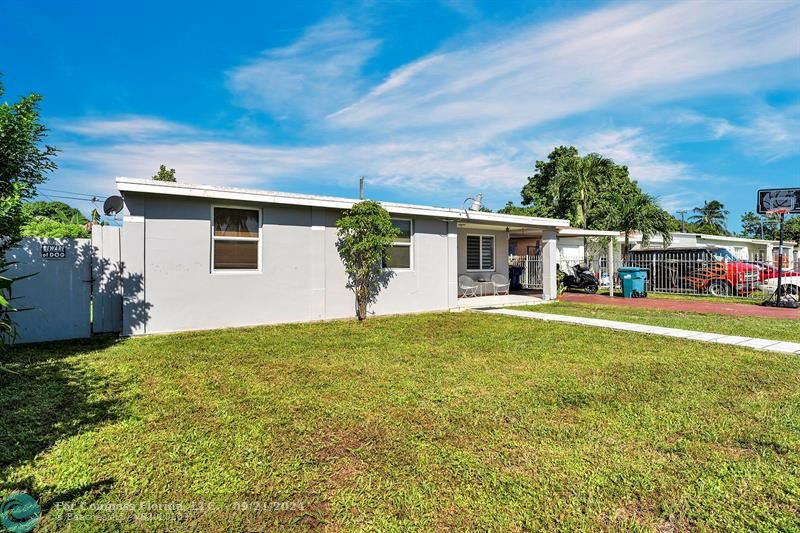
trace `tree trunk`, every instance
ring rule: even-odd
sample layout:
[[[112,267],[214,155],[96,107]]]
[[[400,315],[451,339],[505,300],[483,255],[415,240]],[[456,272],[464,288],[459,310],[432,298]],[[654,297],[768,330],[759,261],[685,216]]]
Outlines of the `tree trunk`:
[[[356,313],[358,321],[364,321],[367,317],[367,308],[368,302],[367,291],[366,287],[358,286],[355,291],[356,301]]]
[[[362,297],[358,298],[357,305],[357,317],[359,321],[365,320],[367,316],[367,303],[366,298]]]

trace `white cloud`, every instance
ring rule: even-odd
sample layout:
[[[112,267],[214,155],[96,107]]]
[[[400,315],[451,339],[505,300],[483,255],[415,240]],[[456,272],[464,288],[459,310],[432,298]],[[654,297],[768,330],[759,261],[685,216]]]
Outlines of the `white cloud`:
[[[380,41],[368,37],[365,32],[343,18],[333,18],[311,27],[295,42],[289,46],[264,51],[261,57],[249,63],[231,70],[227,75],[227,85],[244,107],[265,111],[279,118],[299,116],[308,118],[319,117],[355,99],[363,88],[361,70],[364,64],[376,51]]]
[[[480,17],[481,12],[477,4],[476,0],[441,0],[441,4],[447,8],[465,17],[472,19]]]
[[[62,131],[78,134],[87,137],[106,138],[141,138],[157,136],[168,134],[186,134],[196,132],[193,128],[185,125],[160,119],[156,117],[128,115],[105,119],[89,118],[72,121],[55,121],[55,128]]]
[[[626,128],[621,130],[600,132],[588,136],[578,141],[578,145],[584,148],[586,152],[596,152],[613,159],[620,164],[627,165],[631,176],[642,184],[657,184],[691,179],[691,171],[687,164],[671,161],[659,155],[657,147],[651,142],[646,139],[642,130],[638,128]]]
[[[334,124],[356,128],[429,129],[470,131],[485,138],[585,111],[631,95],[655,96],[655,90],[729,71],[775,63],[799,56],[797,25],[800,18],[800,4],[780,2],[733,2],[729,3],[686,1],[673,4],[652,3],[615,6],[595,11],[585,16],[546,26],[534,25],[508,30],[511,37],[447,52],[441,51],[402,68],[383,85],[328,117]]]
[[[754,104],[749,107],[748,118],[737,123],[725,118],[704,115],[692,112],[679,114],[672,121],[678,124],[697,126],[705,129],[713,140],[730,139],[736,141],[743,151],[752,156],[772,161],[800,154],[800,106],[796,105],[781,110],[764,104]]]
[[[459,198],[480,188],[494,204],[516,198],[536,159],[544,158],[556,144],[574,144],[584,153],[595,150],[630,168],[632,176],[652,190],[677,195],[692,194],[684,185],[699,178],[691,167],[660,155],[661,146],[639,127],[623,127],[588,133],[576,129],[573,135],[539,134],[546,122],[605,107],[613,101],[622,108],[634,97],[670,98],[710,77],[800,57],[797,39],[800,4],[735,2],[726,4],[686,1],[674,4],[652,3],[615,5],[555,24],[508,27],[499,40],[443,49],[398,68],[370,90],[362,74],[365,63],[374,55],[380,43],[344,19],[331,19],[308,29],[293,45],[265,51],[260,58],[228,72],[227,85],[242,105],[281,117],[299,118],[312,134],[331,140],[314,145],[274,146],[212,140],[211,131],[182,136],[183,126],[143,116],[72,125],[72,132],[102,138],[104,130],[117,139],[106,145],[64,147],[65,170],[104,177],[123,175],[148,178],[162,162],[178,170],[179,179],[199,183],[270,187],[301,179],[300,190],[308,183],[348,182],[363,174],[372,182],[407,191],[433,192]],[[797,116],[781,117],[763,113],[763,124],[754,119],[749,129],[769,132],[769,146],[789,147],[798,138]],[[718,138],[742,134],[742,126],[720,118],[708,126]],[[678,196],[667,196],[666,201],[678,206]]]
[[[65,145],[61,158],[68,166],[92,169],[88,174],[111,177],[124,175],[129,177],[146,178],[152,176],[161,164],[176,168],[179,181],[217,185],[240,186],[260,184],[279,178],[297,176],[309,169],[318,168],[334,161],[337,154],[334,147],[294,148],[249,145],[241,143],[204,141],[162,142],[134,142],[92,147]]]
[[[617,163],[628,167],[631,177],[643,185],[658,186],[667,183],[688,180],[697,177],[689,165],[667,159],[659,154],[659,144],[651,138],[640,128],[620,128],[600,131],[586,135],[548,135],[531,144],[531,151],[537,159],[543,159],[557,145],[575,146],[581,154],[595,152],[612,159]]]

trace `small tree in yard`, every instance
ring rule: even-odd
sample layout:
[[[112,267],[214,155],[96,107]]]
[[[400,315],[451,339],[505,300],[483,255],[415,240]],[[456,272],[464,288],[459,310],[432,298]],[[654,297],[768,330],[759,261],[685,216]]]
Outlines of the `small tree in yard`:
[[[56,149],[44,143],[47,129],[40,121],[38,106],[42,96],[31,94],[12,104],[0,102],[0,347],[14,339],[16,328],[10,314],[16,311],[12,303],[12,284],[22,278],[9,276],[10,265],[5,259],[6,252],[19,241],[22,235],[22,229],[28,218],[23,209],[23,202],[36,196],[36,187],[47,179],[47,174],[55,170]],[[4,93],[2,84],[0,84],[0,98]]]
[[[384,267],[384,262],[393,242],[399,234],[399,229],[393,225],[389,214],[379,203],[372,201],[363,201],[353,205],[351,209],[345,211],[336,223],[338,230],[337,250],[344,264],[348,279],[347,287],[354,292],[356,303],[356,315],[359,320],[364,320],[367,316],[369,304],[374,303],[381,289],[387,286],[394,273]]]
[[[158,172],[151,178],[156,181],[171,182],[177,182],[175,175],[176,171],[174,168],[168,170],[165,165],[161,164]]]

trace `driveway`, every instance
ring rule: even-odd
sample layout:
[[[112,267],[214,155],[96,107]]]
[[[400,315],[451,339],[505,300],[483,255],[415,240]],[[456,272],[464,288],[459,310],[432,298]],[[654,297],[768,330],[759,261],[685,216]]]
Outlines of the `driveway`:
[[[709,313],[739,316],[754,316],[784,319],[800,319],[800,309],[791,309],[766,307],[750,304],[694,301],[685,299],[641,298],[643,299],[625,298],[617,296],[613,297],[606,295],[591,295],[579,293],[566,292],[559,296],[559,301],[604,305],[614,305],[652,309],[659,309],[700,313]]]

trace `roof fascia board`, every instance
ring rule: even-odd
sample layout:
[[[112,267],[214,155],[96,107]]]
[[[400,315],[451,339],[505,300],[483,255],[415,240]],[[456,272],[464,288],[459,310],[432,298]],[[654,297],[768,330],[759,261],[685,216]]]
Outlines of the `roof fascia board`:
[[[337,209],[348,209],[359,200],[342,198],[307,195],[297,195],[285,193],[174,183],[154,183],[150,180],[143,180],[127,178],[116,178],[117,187],[122,192],[132,192],[146,194],[155,194],[249,202],[266,203]],[[386,202],[381,202],[382,206],[394,214],[423,216],[441,218],[449,220],[478,222],[501,225],[531,227],[567,227],[570,223],[566,220],[467,211],[459,209],[434,207]]]

